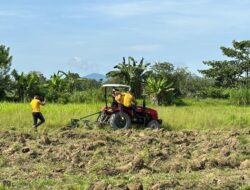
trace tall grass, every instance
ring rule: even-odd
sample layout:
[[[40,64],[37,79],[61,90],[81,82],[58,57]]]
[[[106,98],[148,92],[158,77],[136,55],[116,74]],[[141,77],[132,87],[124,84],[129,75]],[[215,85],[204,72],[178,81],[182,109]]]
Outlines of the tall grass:
[[[224,130],[236,128],[246,128],[250,127],[250,107],[243,107],[230,105],[228,100],[219,100],[210,99],[206,100],[185,100],[186,106],[170,106],[166,107],[162,106],[148,106],[155,108],[158,112],[159,116],[163,121],[163,126],[171,130],[195,129],[200,130]],[[85,115],[99,111],[104,104],[96,102],[98,103],[84,104],[48,104],[42,107],[41,110],[47,122],[39,128],[44,131],[53,131],[66,125],[69,123],[71,118],[79,118]],[[0,103],[0,131],[7,130],[30,131],[33,123],[30,105],[21,103]],[[89,118],[95,120],[96,116]]]
[[[250,107],[242,107],[229,104],[231,103],[227,100],[212,99],[198,100],[190,99],[186,99],[185,101],[187,105],[179,107],[178,106],[160,107],[155,107],[158,111],[159,115],[163,120],[163,126],[173,130],[193,129],[202,130],[223,130],[239,128],[246,128],[250,127]]]

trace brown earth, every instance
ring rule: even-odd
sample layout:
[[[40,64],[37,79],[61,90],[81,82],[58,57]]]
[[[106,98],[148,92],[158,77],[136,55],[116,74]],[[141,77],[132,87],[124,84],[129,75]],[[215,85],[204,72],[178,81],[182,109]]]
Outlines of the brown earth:
[[[67,130],[52,134],[27,133],[7,132],[0,132],[0,167],[1,171],[0,178],[3,187],[14,189],[27,189],[31,188],[30,184],[38,182],[35,181],[51,179],[51,183],[41,188],[55,189],[63,186],[56,186],[53,181],[57,184],[64,184],[67,189],[77,189],[80,182],[74,182],[74,178],[85,179],[85,185],[81,186],[87,189],[100,190],[105,189],[110,190],[115,189],[137,190],[148,189],[152,190],[165,189],[236,189],[250,184],[250,131],[246,130],[219,132],[183,131],[175,132],[162,129],[147,130],[119,130],[115,131],[102,129],[92,130],[86,130]]]

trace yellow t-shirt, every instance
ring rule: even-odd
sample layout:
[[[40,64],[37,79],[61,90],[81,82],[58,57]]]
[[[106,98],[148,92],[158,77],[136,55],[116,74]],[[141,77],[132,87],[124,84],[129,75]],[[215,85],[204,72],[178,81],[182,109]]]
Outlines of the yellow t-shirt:
[[[124,93],[123,104],[123,105],[127,107],[131,107],[133,98],[132,94],[128,93]]]
[[[31,102],[32,112],[40,112],[40,109],[41,101],[37,99],[33,99]]]

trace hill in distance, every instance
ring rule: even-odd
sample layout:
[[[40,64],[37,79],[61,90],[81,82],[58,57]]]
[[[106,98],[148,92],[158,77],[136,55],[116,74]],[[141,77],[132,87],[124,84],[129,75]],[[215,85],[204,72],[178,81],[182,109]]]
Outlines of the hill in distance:
[[[83,77],[90,79],[94,79],[98,81],[101,79],[104,80],[106,80],[106,76],[102,74],[96,73],[93,73],[89,74]]]

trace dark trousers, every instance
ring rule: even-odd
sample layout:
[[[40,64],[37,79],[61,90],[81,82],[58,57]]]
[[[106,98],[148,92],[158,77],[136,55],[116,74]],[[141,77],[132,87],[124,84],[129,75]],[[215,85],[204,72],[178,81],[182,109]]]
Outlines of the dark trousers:
[[[34,122],[34,126],[37,127],[43,123],[45,122],[45,120],[41,112],[32,112],[33,120]],[[38,123],[38,118],[40,120]]]

